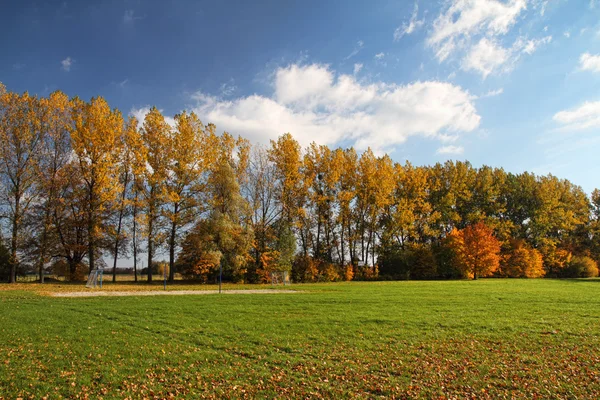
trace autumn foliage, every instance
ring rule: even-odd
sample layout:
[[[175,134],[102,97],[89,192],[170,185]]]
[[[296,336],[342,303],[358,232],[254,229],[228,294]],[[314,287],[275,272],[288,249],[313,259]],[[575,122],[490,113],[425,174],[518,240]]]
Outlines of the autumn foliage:
[[[9,260],[0,270],[0,280],[15,281],[17,274],[36,272],[42,281],[45,272],[58,263],[69,270],[61,274],[74,278],[80,269],[104,267],[107,256],[111,257],[114,281],[119,262],[129,257],[137,272],[143,256],[147,267],[168,258],[170,280],[177,275],[209,282],[222,265],[226,279],[248,282],[268,282],[273,271],[287,271],[295,281],[326,281],[372,279],[439,279],[493,276],[525,278],[595,276],[594,263],[600,260],[600,191],[588,194],[568,180],[526,173],[515,174],[487,166],[475,168],[467,161],[449,161],[425,167],[398,163],[367,148],[361,152],[312,143],[303,148],[291,133],[284,133],[264,147],[226,132],[218,133],[216,125],[201,121],[200,115],[184,111],[169,119],[156,107],[150,108],[142,120],[124,116],[100,96],[87,101],[57,91],[45,97],[9,92],[0,84],[0,230]],[[153,278],[149,267],[147,279]]]
[[[462,272],[463,276],[475,279],[492,275],[498,268],[500,264],[500,243],[495,237],[493,231],[482,222],[478,222],[461,230],[454,229],[449,235],[448,246],[453,250],[457,267]]]
[[[523,278],[537,278],[545,276],[545,271],[543,267],[543,259],[542,255],[538,250],[531,247],[521,240],[512,240],[506,253],[501,261],[500,276]]]

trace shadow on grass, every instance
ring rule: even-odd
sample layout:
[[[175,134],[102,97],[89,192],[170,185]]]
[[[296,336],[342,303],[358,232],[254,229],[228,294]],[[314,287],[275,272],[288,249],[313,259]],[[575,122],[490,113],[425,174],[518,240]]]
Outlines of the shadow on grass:
[[[597,278],[565,278],[557,279],[557,280],[570,282],[583,283],[600,283],[600,278],[596,277]]]

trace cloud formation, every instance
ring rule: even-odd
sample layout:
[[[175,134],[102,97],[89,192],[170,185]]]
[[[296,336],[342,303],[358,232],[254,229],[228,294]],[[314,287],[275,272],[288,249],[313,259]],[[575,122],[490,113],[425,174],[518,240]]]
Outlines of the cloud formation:
[[[504,91],[503,88],[498,88],[500,89],[492,90],[491,90],[484,94],[480,96],[479,97],[479,98],[483,98],[494,97],[503,94]]]
[[[364,46],[364,42],[361,40],[359,40],[356,44],[356,45],[352,52],[346,57],[345,56],[345,60],[347,60],[355,56],[361,51]]]
[[[573,109],[560,111],[553,116],[553,120],[561,125],[563,130],[581,130],[600,127],[600,101],[594,102],[586,102],[579,106]]]
[[[427,40],[427,44],[434,49],[439,61],[443,61],[457,48],[464,47],[474,35],[482,34],[489,38],[506,34],[515,23],[520,13],[526,9],[526,0],[510,0],[506,3],[496,0],[453,0],[446,11],[441,13],[433,23],[433,29]]]
[[[67,72],[69,72],[72,66],[75,61],[71,57],[67,57],[67,58],[62,60],[61,63],[61,69]]]
[[[131,24],[138,20],[144,19],[145,17],[135,15],[135,14],[134,10],[129,9],[131,10],[125,10],[123,17],[123,23],[126,24]]]
[[[581,70],[588,71],[596,72],[600,73],[600,55],[593,55],[587,52],[581,55],[579,61],[579,66]]]
[[[219,129],[242,135],[254,142],[266,143],[286,132],[291,132],[304,147],[314,141],[320,144],[335,144],[354,145],[359,151],[369,147],[380,152],[392,149],[412,136],[423,136],[443,140],[450,135],[454,136],[475,130],[479,126],[480,118],[473,103],[474,97],[460,87],[449,83],[434,81],[417,82],[406,85],[389,84],[382,82],[366,83],[358,82],[353,75],[337,74],[326,65],[318,64],[302,65],[295,64],[275,70],[272,80],[273,93],[266,96],[256,94],[228,100],[201,92],[194,93],[193,98],[197,103],[193,110],[206,122],[215,123]]]
[[[462,62],[461,68],[466,71],[475,71],[481,74],[484,79],[490,74],[498,69],[507,62],[510,56],[510,51],[499,45],[494,41],[483,37],[475,46],[473,46]]]
[[[480,74],[484,79],[491,74],[504,73],[512,70],[517,62],[523,54],[532,54],[542,45],[550,43],[552,36],[532,39],[528,39],[527,35],[518,36],[512,45],[502,43],[503,37],[514,27],[526,10],[527,0],[509,0],[505,2],[497,0],[451,0],[434,21],[433,26],[426,40],[427,46],[433,50],[439,62],[443,62],[449,59],[460,58],[462,70]],[[546,8],[542,3],[541,8]]]
[[[411,34],[421,28],[424,24],[424,19],[418,20],[418,3],[415,2],[413,11],[410,20],[408,24],[404,23],[399,27],[395,29],[393,37],[394,37],[394,41],[399,41],[403,36]]]
[[[436,151],[437,154],[448,155],[452,154],[453,155],[458,155],[463,154],[464,150],[463,146],[449,145],[438,148],[437,153]]]
[[[548,44],[552,41],[552,35],[537,39],[528,39],[525,37],[518,37],[510,48],[506,48],[502,46],[494,39],[482,38],[477,44],[472,47],[463,59],[461,65],[461,69],[468,71],[473,71],[481,74],[484,79],[489,75],[495,73],[503,73],[511,71],[523,54],[532,55],[540,46]]]

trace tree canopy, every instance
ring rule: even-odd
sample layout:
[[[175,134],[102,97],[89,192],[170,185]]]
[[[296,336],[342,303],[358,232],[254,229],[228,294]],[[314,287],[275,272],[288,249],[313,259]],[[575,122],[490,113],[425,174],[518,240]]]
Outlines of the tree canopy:
[[[157,257],[167,257],[171,280],[177,274],[206,281],[213,279],[216,268],[222,263],[230,280],[264,283],[273,271],[290,271],[293,279],[311,281],[378,278],[415,279],[498,276],[535,278],[596,275],[600,251],[600,191],[587,194],[573,182],[550,175],[540,176],[526,172],[514,174],[489,166],[474,167],[467,161],[449,161],[429,166],[396,163],[387,155],[377,155],[369,149],[359,153],[355,149],[332,148],[314,143],[303,149],[291,133],[285,133],[265,147],[227,133],[218,134],[216,125],[203,123],[195,113],[185,111],[168,120],[157,107],[152,107],[141,122],[132,117],[125,118],[101,96],[85,101],[57,91],[45,97],[9,92],[0,84],[0,222],[2,244],[8,255],[2,277],[14,282],[18,273],[38,273],[41,280],[51,268],[71,279],[82,277],[82,272],[103,265],[106,256],[112,256],[113,272],[123,258],[132,257],[136,271],[140,254],[147,255],[147,266],[153,267]],[[148,279],[152,280],[152,268],[148,268]]]

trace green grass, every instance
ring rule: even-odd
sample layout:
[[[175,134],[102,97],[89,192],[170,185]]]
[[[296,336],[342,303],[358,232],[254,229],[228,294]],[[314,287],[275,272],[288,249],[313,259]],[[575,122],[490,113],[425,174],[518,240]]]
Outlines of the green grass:
[[[54,288],[40,290],[39,285],[0,286],[0,398],[86,398],[164,398],[172,395],[183,398],[273,398],[308,397],[341,398],[447,398],[533,398],[600,398],[600,280],[480,280],[476,281],[351,283],[291,286],[304,293],[284,294],[78,298],[54,298],[41,294]]]

